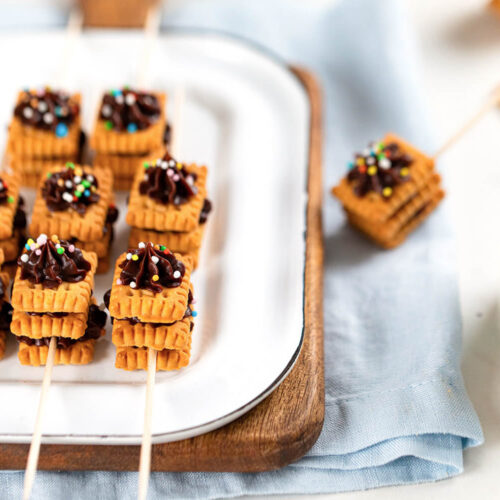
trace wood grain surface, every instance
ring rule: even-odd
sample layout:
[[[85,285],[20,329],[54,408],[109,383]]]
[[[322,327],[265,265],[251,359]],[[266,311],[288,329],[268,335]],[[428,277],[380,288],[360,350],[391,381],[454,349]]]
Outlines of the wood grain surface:
[[[308,193],[304,317],[304,341],[301,352],[292,371],[277,389],[255,408],[234,422],[214,431],[198,437],[176,442],[154,445],[152,453],[152,471],[238,471],[249,472],[270,470],[282,467],[301,458],[316,441],[322,429],[324,414],[323,309],[323,244],[321,218],[322,196],[322,183],[321,160],[322,137],[321,97],[320,90],[314,77],[304,69],[290,68],[303,85],[310,99],[311,109]],[[138,470],[140,446],[63,445],[42,445],[38,468],[48,470]],[[0,469],[24,469],[29,447],[23,444],[0,444]]]

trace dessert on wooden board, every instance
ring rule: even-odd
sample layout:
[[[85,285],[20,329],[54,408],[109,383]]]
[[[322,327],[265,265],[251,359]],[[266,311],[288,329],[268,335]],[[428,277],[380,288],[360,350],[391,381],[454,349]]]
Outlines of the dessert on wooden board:
[[[137,248],[131,249],[119,257],[116,264],[112,287],[105,298],[113,323],[113,331],[112,338],[117,350],[115,367],[128,370],[147,369],[147,359],[148,347],[157,350],[157,370],[174,370],[184,367],[189,363],[191,344],[191,335],[196,314],[191,308],[194,303],[190,278],[192,267],[191,259],[171,252],[164,245],[155,245],[150,242],[140,242]]]
[[[380,246],[387,249],[393,248],[401,244],[412,231],[427,218],[441,201],[445,194],[441,187],[441,179],[434,169],[434,161],[400,138],[389,133],[381,142],[373,143],[361,153],[355,155],[354,161],[349,163],[349,172],[332,191],[342,204],[350,223]]]
[[[49,238],[44,233],[35,240],[28,240],[25,250],[19,258],[12,294],[13,311],[11,329],[19,343],[18,357],[22,364],[35,366],[44,365],[47,359],[49,345],[52,337],[57,337],[55,360],[55,364],[87,364],[92,360],[96,340],[105,334],[106,313],[98,307],[93,296],[94,276],[97,265],[97,257],[95,253],[82,251],[73,244],[54,235]]]
[[[151,157],[161,156],[170,137],[170,129],[166,122],[165,112],[166,94],[159,92],[148,92],[128,87],[107,91],[102,98],[90,143],[95,152],[94,162],[96,166],[110,167],[115,177],[115,189],[129,190],[137,170],[145,160]]]
[[[145,162],[142,168],[137,170],[131,192],[126,220],[132,227],[129,240],[129,247],[135,247],[142,241],[151,241],[163,245],[172,251],[188,256],[192,259],[194,269],[197,265],[206,221],[212,206],[206,195],[206,182],[207,170],[205,166],[189,165],[178,162],[167,151],[164,156],[153,161]]]
[[[113,186],[113,177],[111,171],[106,168],[80,166],[68,161],[65,165],[56,165],[47,170],[40,181],[31,222],[29,226],[30,234],[57,234],[60,238],[68,241],[83,250],[96,253],[99,261],[97,269],[97,273],[105,273],[109,268],[109,254],[111,245],[113,241],[113,225],[118,216],[118,211],[114,203]]]
[[[70,94],[62,90],[55,90],[48,87],[38,89],[26,89],[19,93],[14,111],[14,115],[10,124],[7,145],[7,157],[10,167],[20,175],[21,183],[26,186],[35,187],[38,183],[39,178],[45,169],[54,163],[59,163],[68,161],[79,162],[85,146],[85,137],[81,128],[81,116],[80,112],[81,100],[80,94]]]

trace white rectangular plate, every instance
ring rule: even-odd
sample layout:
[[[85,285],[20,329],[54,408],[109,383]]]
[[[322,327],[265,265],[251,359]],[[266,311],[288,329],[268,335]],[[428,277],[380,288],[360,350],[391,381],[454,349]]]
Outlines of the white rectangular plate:
[[[192,359],[188,367],[176,372],[158,374],[154,393],[153,442],[165,442],[194,436],[224,425],[250,409],[278,385],[291,368],[301,346],[303,325],[306,181],[309,120],[309,103],[301,85],[283,64],[245,43],[213,34],[176,33],[160,36],[151,60],[149,80],[151,87],[171,92],[180,85],[185,86],[187,97],[181,130],[181,161],[205,164],[209,167],[208,191],[215,208],[209,219],[200,264],[193,278],[198,314],[193,335]],[[141,442],[146,373],[114,369],[115,351],[108,332],[106,338],[98,342],[94,362],[87,366],[55,366],[43,428],[45,443],[131,444]],[[135,69],[144,43],[140,33],[95,31],[82,35],[68,71],[67,86],[83,93],[83,118],[89,132],[102,91],[136,81]],[[0,82],[0,124],[8,124],[18,89],[53,84],[64,43],[63,33],[10,34],[0,36],[4,75]],[[17,343],[10,337],[5,359],[0,362],[0,400],[4,402],[0,416],[0,442],[27,442],[31,439],[43,368],[21,367],[16,356]],[[117,196],[120,212],[113,249],[113,261],[127,247],[128,229],[125,223],[126,195]],[[111,272],[96,279],[95,294],[99,301],[112,282]],[[24,191],[31,210],[35,192]]]

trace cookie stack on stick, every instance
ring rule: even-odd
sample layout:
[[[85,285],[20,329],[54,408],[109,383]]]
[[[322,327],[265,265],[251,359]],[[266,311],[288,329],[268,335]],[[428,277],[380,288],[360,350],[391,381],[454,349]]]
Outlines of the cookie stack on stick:
[[[14,111],[14,115],[10,124],[7,146],[7,159],[10,166],[14,171],[19,173],[23,185],[35,187],[44,170],[50,165],[67,161],[78,162],[83,151],[85,141],[85,137],[81,129],[81,116],[80,112],[81,100],[80,94],[70,94],[62,90],[56,90],[48,87],[37,89],[26,89],[19,93]]]
[[[170,150],[162,156],[143,163],[142,168],[137,169],[131,191],[126,221],[132,227],[129,239],[129,247],[135,247],[142,241],[151,241],[166,246],[169,250],[191,257],[195,269],[197,267],[206,221],[212,207],[211,203],[206,197],[206,187],[207,167],[194,164],[185,164],[175,159],[180,149],[180,133],[185,92],[179,88],[175,93],[174,102],[174,123],[175,127]]]
[[[147,369],[147,353],[149,347],[158,353],[157,370],[175,370],[187,365],[189,361],[194,313],[191,308],[193,299],[190,277],[192,266],[190,259],[171,252],[165,247],[148,242],[141,242],[138,247],[121,255],[116,264],[113,285],[109,297],[109,311],[113,321],[112,339],[117,348],[116,367],[128,370]]]
[[[159,92],[148,92],[134,88],[124,87],[123,88],[110,90],[103,95],[91,140],[91,146],[95,151],[94,165],[111,168],[115,178],[115,189],[126,190],[130,189],[136,171],[144,161],[152,156],[161,156],[165,148],[165,142],[168,138],[169,131],[166,121],[165,114],[166,94]]]
[[[414,148],[410,144],[389,133],[381,142],[373,143],[361,153],[356,155],[354,161],[349,164],[349,172],[333,190],[334,195],[342,202],[350,223],[384,248],[392,248],[402,243],[409,233],[421,223],[435,208],[444,196],[439,175],[435,172],[433,160]]]
[[[384,249],[391,249],[403,243],[409,234],[417,227],[433,212],[445,195],[441,185],[441,178],[435,169],[435,161],[453,145],[489,111],[500,103],[500,87],[496,87],[485,103],[472,118],[465,123],[432,157],[426,155],[407,142],[393,134],[387,134],[382,141],[373,143],[361,153],[355,155],[354,161],[349,162],[347,175],[331,191],[341,202],[351,225],[363,233]]]
[[[14,282],[12,297],[13,312],[11,330],[19,342],[19,359],[22,364],[36,366],[47,364],[50,344],[56,345],[54,364],[87,364],[92,360],[95,342],[104,332],[106,313],[99,309],[92,297],[97,260],[95,253],[82,251],[73,244],[54,235],[49,238],[43,234],[35,240],[28,240],[25,250],[18,260],[18,268]]]
[[[82,166],[70,162],[63,165],[57,165],[48,169],[40,181],[31,222],[29,227],[31,235],[42,234],[58,234],[60,238],[68,241],[77,247],[88,252],[95,252],[99,261],[97,273],[105,273],[109,268],[109,257],[110,249],[113,239],[113,225],[118,216],[118,211],[114,204],[113,190],[113,177],[110,170],[106,168],[94,168]]]

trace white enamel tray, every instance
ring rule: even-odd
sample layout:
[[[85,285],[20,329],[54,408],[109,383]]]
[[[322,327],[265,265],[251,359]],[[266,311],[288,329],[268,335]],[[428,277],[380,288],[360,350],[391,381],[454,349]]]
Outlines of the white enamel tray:
[[[169,92],[180,85],[186,88],[186,104],[181,131],[180,160],[204,163],[209,167],[208,191],[215,208],[209,219],[199,268],[193,276],[198,315],[194,331],[191,364],[179,372],[158,373],[154,397],[153,440],[157,443],[193,437],[228,423],[255,406],[286,377],[300,351],[303,327],[303,293],[305,210],[309,104],[304,90],[286,66],[249,45],[213,34],[174,33],[162,35],[152,56],[149,79],[152,88]],[[43,427],[45,443],[134,444],[141,442],[145,388],[145,372],[126,372],[114,368],[115,348],[107,336],[97,344],[94,362],[86,367],[55,366]],[[83,94],[83,113],[86,130],[90,130],[101,91],[134,82],[137,63],[144,41],[139,33],[95,31],[82,35],[68,73],[66,86]],[[8,34],[0,36],[3,76],[0,80],[0,121],[3,131],[9,122],[17,89],[53,83],[64,44],[64,33]],[[17,360],[17,343],[11,337],[4,360],[0,362],[0,442],[30,442],[43,368],[22,367]],[[127,247],[128,229],[124,221],[126,196],[120,193],[117,203],[121,211],[113,247],[113,260]],[[113,280],[110,273],[97,277],[95,294],[100,301]],[[31,210],[35,193],[26,190],[25,195]]]

